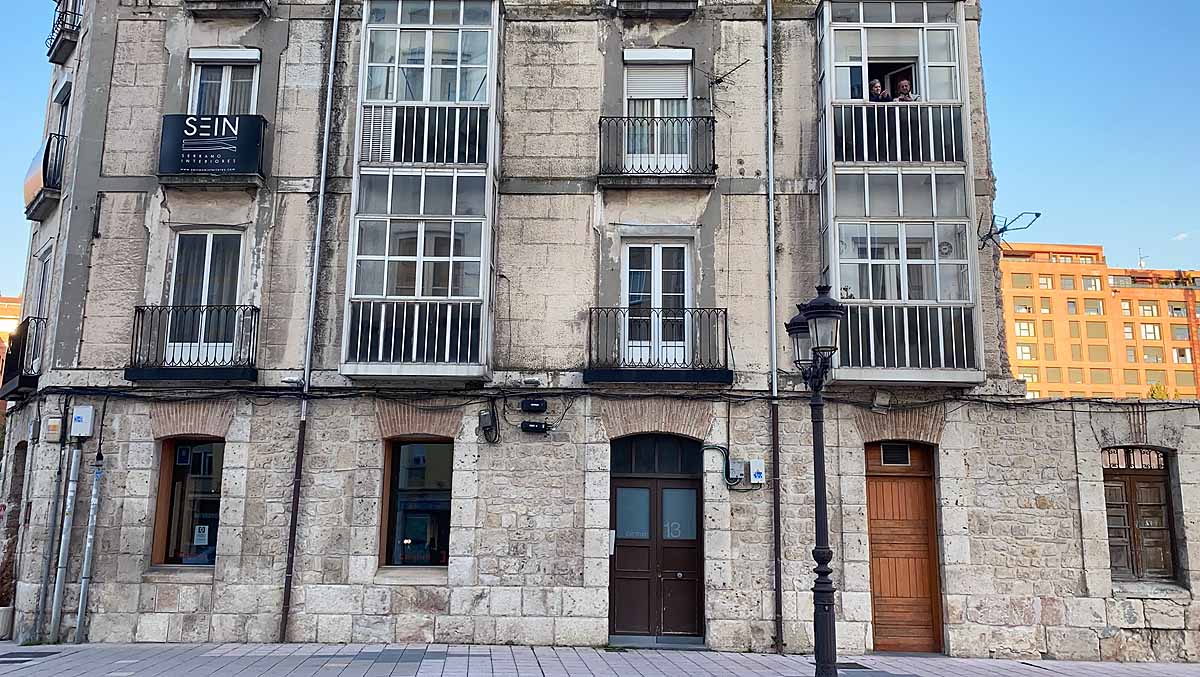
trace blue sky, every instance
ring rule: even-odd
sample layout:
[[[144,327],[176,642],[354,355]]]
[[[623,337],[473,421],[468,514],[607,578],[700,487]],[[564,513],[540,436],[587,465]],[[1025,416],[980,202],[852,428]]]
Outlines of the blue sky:
[[[1200,194],[1200,61],[1193,47],[1200,18],[1200,4],[1179,0],[1154,3],[1152,12],[1135,3],[1097,2],[1093,0],[990,0],[985,3],[983,48],[995,168],[999,180],[996,213],[1012,216],[1027,210],[1044,213],[1033,229],[1013,235],[1013,240],[1104,244],[1112,265],[1135,266],[1140,249],[1152,268],[1199,267],[1200,215],[1189,199]],[[49,28],[52,2],[6,2],[0,12],[0,60],[10,66],[5,69],[5,96],[0,99],[0,158],[0,230],[0,294],[14,294],[21,283],[28,231],[23,215],[21,184],[30,159],[40,144],[49,71],[43,41]]]

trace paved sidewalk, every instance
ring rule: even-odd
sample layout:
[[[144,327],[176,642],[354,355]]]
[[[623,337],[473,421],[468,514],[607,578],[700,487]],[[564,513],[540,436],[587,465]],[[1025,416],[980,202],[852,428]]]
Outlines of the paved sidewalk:
[[[568,676],[659,677],[809,677],[814,673],[811,657],[705,652],[642,650],[612,651],[593,649],[425,645],[206,644],[202,645],[155,644],[24,647],[0,642],[0,675],[71,677],[564,677]],[[1200,665],[1160,664],[1130,664],[956,659],[928,656],[869,656],[844,658],[843,677],[1200,677]]]

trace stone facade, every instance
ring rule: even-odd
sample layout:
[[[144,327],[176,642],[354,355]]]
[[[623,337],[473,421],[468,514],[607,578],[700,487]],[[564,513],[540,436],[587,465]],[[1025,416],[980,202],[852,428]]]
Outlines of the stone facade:
[[[35,227],[33,255],[48,250],[54,264],[49,336],[38,390],[9,409],[5,455],[26,453],[25,465],[4,463],[4,496],[17,492],[24,521],[15,547],[17,632],[21,639],[45,637],[57,545],[53,506],[68,445],[50,438],[50,422],[81,403],[95,406],[99,432],[82,444],[85,463],[103,450],[93,585],[86,611],[88,641],[271,641],[279,638],[291,519],[297,528],[287,641],[603,645],[610,641],[613,440],[656,432],[702,443],[703,642],[713,649],[767,651],[776,643],[775,592],[781,590],[784,649],[812,651],[813,453],[807,396],[790,368],[780,376],[779,468],[772,468],[771,365],[791,365],[786,335],[772,343],[767,260],[778,266],[775,320],[780,325],[820,278],[820,179],[815,2],[776,8],[774,110],[765,109],[767,70],[761,4],[708,4],[686,19],[637,21],[586,3],[505,3],[496,107],[499,139],[489,377],[481,383],[450,379],[351,379],[341,374],[356,162],[363,3],[343,1],[335,73],[327,73],[333,1],[277,2],[268,20],[192,18],[178,2],[96,1],[76,58],[74,125],[104,131],[104,143],[73,145],[71,205]],[[1027,402],[1007,374],[993,246],[976,261],[985,384],[835,384],[829,394],[826,436],[840,651],[852,655],[876,648],[865,446],[884,441],[921,442],[937,449],[933,477],[943,649],[953,656],[1200,661],[1200,447],[1196,407],[1181,403]],[[586,384],[590,308],[621,305],[623,241],[665,237],[691,245],[695,305],[727,309],[733,384]],[[256,381],[250,384],[170,382],[154,387],[125,381],[136,306],[169,299],[174,237],[205,226],[237,230],[245,240],[237,301],[261,308]],[[696,105],[717,117],[715,184],[650,189],[598,187],[596,120],[621,113],[622,52],[659,46],[692,49],[696,70],[725,76],[717,85],[695,84]],[[155,175],[159,116],[186,108],[189,49],[251,47],[261,50],[258,112],[271,121],[263,186],[174,186]],[[1114,583],[1109,556],[1101,450],[1122,445],[1149,445],[1169,451],[1177,572],[1174,583]],[[405,568],[384,565],[385,457],[390,443],[412,438],[454,441],[447,565]],[[183,435],[225,440],[214,565],[157,566],[153,553],[165,443]],[[978,42],[978,5],[961,7],[972,120],[975,213],[989,218],[993,193]],[[301,412],[325,94],[331,76],[334,100],[306,420]],[[61,630],[74,628],[90,489],[84,481],[77,498]],[[776,122],[776,245],[768,246],[764,118]],[[737,461],[764,461],[768,483],[728,485],[722,448]],[[781,581],[774,581],[772,482],[781,493]],[[301,425],[307,441],[295,515],[292,490]],[[519,413],[524,395],[547,399],[545,414]],[[521,433],[516,418],[550,421],[546,434]],[[874,400],[879,389],[893,395],[887,407]]]

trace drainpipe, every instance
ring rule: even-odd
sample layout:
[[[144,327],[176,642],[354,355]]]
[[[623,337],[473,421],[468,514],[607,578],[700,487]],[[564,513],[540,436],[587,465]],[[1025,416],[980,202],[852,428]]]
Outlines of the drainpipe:
[[[38,593],[38,599],[33,630],[33,641],[40,642],[42,637],[42,629],[45,616],[45,607],[50,576],[52,558],[55,536],[55,527],[59,520],[59,513],[62,496],[63,464],[66,451],[66,437],[60,430],[59,447],[59,462],[55,477],[55,482],[48,529],[48,542],[44,548],[41,581]],[[67,413],[70,409],[70,395],[63,397],[62,410],[62,425],[66,424]],[[39,419],[38,426],[42,425]]]
[[[100,496],[100,480],[103,474],[103,452],[98,448],[94,465],[84,554],[82,566],[80,594],[78,606],[74,639],[75,644],[82,643],[85,632],[85,623],[87,604],[90,587],[98,508]]]
[[[767,188],[769,267],[769,346],[771,446],[773,521],[774,607],[775,635],[774,650],[781,655],[784,651],[782,569],[781,498],[781,467],[779,436],[778,370],[777,361],[777,292],[775,214],[775,177],[773,103],[774,50],[773,29],[773,0],[766,0],[765,37],[766,65],[766,111],[765,115],[767,167]]]
[[[278,642],[286,642],[287,630],[291,604],[294,573],[301,483],[305,451],[308,414],[308,398],[311,388],[311,383],[319,273],[328,179],[328,170],[336,62],[339,40],[341,0],[334,0],[333,21],[329,46],[328,72],[324,112],[322,144],[317,213],[310,268],[312,272],[311,277],[304,358],[302,391],[293,478],[286,563]]]
[[[66,498],[62,523],[62,533],[60,538],[57,570],[54,587],[49,636],[49,642],[53,644],[58,643],[59,637],[64,591],[66,580],[75,505],[77,494],[82,441],[77,437],[72,442]]]

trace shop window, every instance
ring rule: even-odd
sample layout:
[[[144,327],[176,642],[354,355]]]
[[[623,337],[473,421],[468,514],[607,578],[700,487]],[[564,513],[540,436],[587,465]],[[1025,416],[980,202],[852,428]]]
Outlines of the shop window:
[[[1134,447],[1103,450],[1103,472],[1112,576],[1116,580],[1172,580],[1175,575],[1175,548],[1173,534],[1171,496],[1167,454],[1159,450]]]
[[[386,512],[382,525],[384,529],[382,564],[389,566],[447,566],[449,558],[451,488],[454,447],[451,442],[393,441],[389,446],[385,460],[384,504]]]
[[[156,564],[177,565],[214,565],[219,524],[224,445],[223,441],[207,439],[176,438],[163,441],[159,469],[152,562]]]

